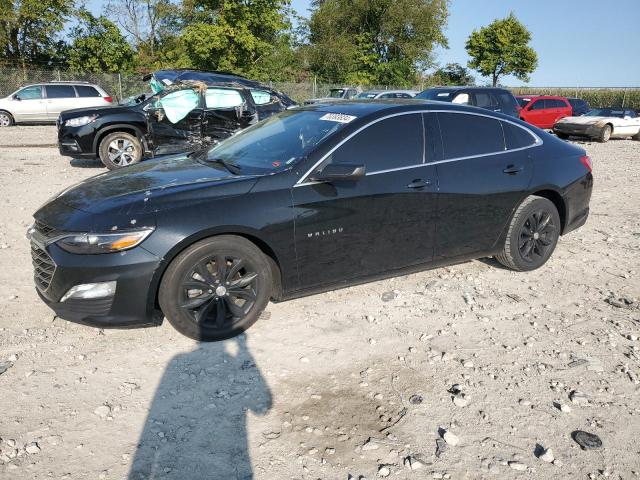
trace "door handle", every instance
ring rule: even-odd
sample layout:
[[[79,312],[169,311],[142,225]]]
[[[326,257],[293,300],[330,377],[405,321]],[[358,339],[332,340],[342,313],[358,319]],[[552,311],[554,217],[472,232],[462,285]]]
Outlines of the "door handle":
[[[515,175],[522,171],[524,167],[520,166],[512,165],[508,165],[503,171],[503,173],[511,175]]]
[[[416,179],[411,182],[411,183],[407,185],[407,188],[416,189],[420,189],[431,185],[431,181],[429,180]]]

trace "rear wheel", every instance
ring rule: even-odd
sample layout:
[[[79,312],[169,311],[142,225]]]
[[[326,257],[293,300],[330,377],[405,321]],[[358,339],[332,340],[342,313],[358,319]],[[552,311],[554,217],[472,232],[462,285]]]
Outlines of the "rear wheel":
[[[173,327],[184,335],[193,339],[205,341],[215,341],[232,337],[242,332],[255,323],[268,303],[271,296],[273,285],[272,272],[266,256],[251,242],[241,237],[233,236],[219,236],[200,241],[185,250],[169,266],[162,280],[159,292],[159,302],[164,314]]]
[[[0,111],[0,128],[3,127],[8,127],[14,125],[14,120],[10,113],[9,113],[5,111]]]
[[[607,142],[610,138],[612,133],[612,127],[609,125],[605,125],[601,130],[596,139],[598,142],[603,143]]]
[[[632,138],[635,140],[640,140],[640,131],[639,129],[638,133],[635,134]]]
[[[142,145],[139,139],[133,135],[123,132],[114,132],[104,137],[101,142],[99,148],[99,156],[103,164],[109,169],[118,169],[139,162],[142,158]]]
[[[528,196],[517,209],[511,221],[502,252],[496,256],[497,260],[505,266],[517,271],[530,271],[541,267],[549,258],[555,249],[560,233],[561,226],[558,212],[554,204],[546,198],[535,196]]]

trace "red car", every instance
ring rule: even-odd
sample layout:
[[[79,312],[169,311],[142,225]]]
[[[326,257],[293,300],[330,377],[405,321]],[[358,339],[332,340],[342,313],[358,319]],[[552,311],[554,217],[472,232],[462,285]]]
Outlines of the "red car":
[[[552,128],[557,121],[565,117],[572,116],[573,109],[567,99],[563,97],[538,95],[540,96],[527,96],[521,95],[516,97],[521,107],[520,116],[521,119],[540,128],[548,129]]]

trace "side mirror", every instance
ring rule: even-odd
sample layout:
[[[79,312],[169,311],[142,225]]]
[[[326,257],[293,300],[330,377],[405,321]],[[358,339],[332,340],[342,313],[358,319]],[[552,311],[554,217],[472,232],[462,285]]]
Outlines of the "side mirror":
[[[21,101],[21,99],[19,95],[17,93],[13,98],[18,101]]]
[[[314,172],[310,177],[311,181],[324,182],[330,182],[344,180],[357,180],[365,175],[365,165],[352,164],[330,163],[324,167],[321,171]]]

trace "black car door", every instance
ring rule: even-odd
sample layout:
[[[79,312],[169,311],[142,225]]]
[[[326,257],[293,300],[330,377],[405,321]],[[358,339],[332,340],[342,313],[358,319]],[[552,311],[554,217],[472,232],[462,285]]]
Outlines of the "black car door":
[[[186,88],[181,90],[171,91],[152,100],[147,111],[148,129],[154,155],[177,153],[188,151],[198,147],[202,140],[202,131],[203,109],[201,105],[201,96],[197,91],[191,88]]]
[[[213,143],[225,139],[237,131],[257,122],[257,113],[248,89],[217,87],[209,87],[205,94],[205,104],[203,126],[203,135],[207,143]]]
[[[513,210],[526,191],[532,175],[532,167],[528,147],[535,145],[537,140],[528,130],[513,123],[478,114],[449,112],[438,114],[443,144],[443,160],[437,164],[439,185],[437,239],[435,250],[436,260],[492,250],[503,229],[509,220]]]
[[[410,113],[386,118],[368,126],[348,139],[328,156],[315,170],[320,170],[328,163],[360,164],[366,167],[366,175],[356,180],[316,183],[304,179],[292,189],[294,207],[297,212],[295,220],[295,237],[301,287],[305,288],[365,276],[432,260],[435,229],[434,215],[437,183],[435,167],[427,162],[431,153],[432,138],[428,138],[426,153],[422,113]]]

